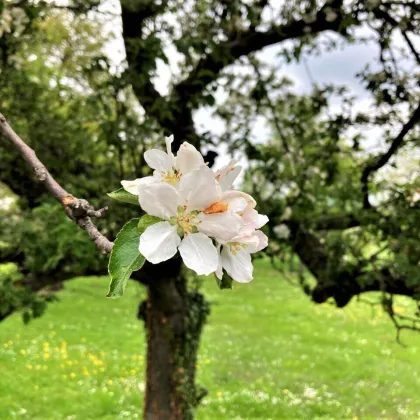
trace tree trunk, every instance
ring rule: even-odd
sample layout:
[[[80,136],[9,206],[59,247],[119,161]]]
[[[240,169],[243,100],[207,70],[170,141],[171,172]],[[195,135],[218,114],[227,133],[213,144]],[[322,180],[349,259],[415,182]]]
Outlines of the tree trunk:
[[[143,315],[145,319],[147,339],[147,359],[146,386],[144,404],[144,420],[186,420],[193,419],[195,408],[202,397],[206,394],[205,390],[197,390],[195,383],[195,378],[197,354],[201,332],[207,316],[209,312],[209,308],[202,295],[197,292],[188,292],[186,280],[181,269],[181,261],[179,257],[157,265],[147,265],[146,272],[148,287],[148,297],[144,306]]]

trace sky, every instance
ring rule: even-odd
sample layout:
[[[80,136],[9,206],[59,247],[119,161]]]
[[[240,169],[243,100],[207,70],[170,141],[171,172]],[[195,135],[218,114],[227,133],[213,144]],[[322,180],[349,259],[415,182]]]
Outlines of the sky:
[[[294,81],[294,92],[299,93],[310,93],[313,79],[320,86],[329,83],[346,85],[350,93],[356,97],[355,110],[360,111],[369,111],[373,105],[368,92],[363,87],[355,75],[364,68],[367,63],[373,63],[378,57],[378,48],[372,43],[349,45],[331,52],[306,58],[306,62],[285,65],[281,63],[278,53],[284,47],[284,43],[268,47],[258,53],[258,58],[278,68],[279,77],[286,76]],[[156,76],[153,81],[157,90],[163,95],[168,93],[169,83],[173,74],[177,74],[177,64],[179,57],[175,49],[170,46],[166,51],[170,65],[159,62]],[[195,112],[194,119],[198,132],[207,131],[220,135],[224,130],[223,121],[212,115],[214,108],[204,107]],[[108,45],[107,53],[117,63],[123,61],[125,56],[123,41],[121,35],[121,21],[119,17],[115,17],[109,27],[116,35],[115,39]],[[385,148],[382,140],[381,129],[377,127],[363,132],[366,138],[365,147],[371,152],[377,152]],[[253,136],[257,142],[263,142],[270,138],[271,132],[269,126],[264,118],[259,118],[252,129]],[[107,0],[102,7],[105,10],[111,11],[117,14],[120,12],[119,0]],[[230,158],[222,146],[219,150],[218,165],[225,164]],[[217,101],[222,101],[224,96],[222,92],[215,96]],[[331,112],[339,108],[339,103],[332,103]],[[364,27],[362,35],[367,35],[369,31]],[[236,68],[240,71],[240,65],[234,64]],[[172,16],[167,16],[168,20],[173,20]],[[420,44],[418,37],[415,44]],[[330,33],[326,36],[336,36]]]

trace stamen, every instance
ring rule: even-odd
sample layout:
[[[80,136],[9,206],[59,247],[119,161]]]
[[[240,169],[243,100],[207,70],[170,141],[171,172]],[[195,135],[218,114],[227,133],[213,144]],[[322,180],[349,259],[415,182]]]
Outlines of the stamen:
[[[204,214],[209,215],[209,214],[222,213],[227,211],[228,209],[228,204],[220,202],[216,202],[212,204],[209,207],[204,210]]]
[[[180,181],[182,174],[175,169],[173,169],[173,172],[165,171],[162,172],[162,175],[163,181],[171,185],[175,186]]]

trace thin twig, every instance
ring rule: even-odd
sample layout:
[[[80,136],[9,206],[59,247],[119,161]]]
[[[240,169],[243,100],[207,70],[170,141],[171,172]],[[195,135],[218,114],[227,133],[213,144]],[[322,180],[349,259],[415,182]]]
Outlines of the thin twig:
[[[415,110],[408,121],[402,128],[400,132],[395,138],[392,142],[388,150],[383,154],[379,156],[370,164],[364,168],[361,179],[363,196],[364,200],[364,208],[370,208],[371,206],[369,200],[368,183],[370,174],[374,172],[383,167],[398,150],[402,145],[405,137],[416,125],[420,120],[420,104]]]
[[[12,146],[20,155],[34,172],[37,179],[44,184],[49,193],[64,206],[65,212],[69,218],[75,222],[80,227],[87,232],[90,238],[92,239],[99,250],[104,253],[110,253],[114,244],[100,233],[95,224],[92,222],[91,217],[102,217],[108,208],[106,207],[96,211],[87,200],[77,198],[68,193],[53,177],[43,163],[37,157],[35,151],[26,144],[11,127],[4,116],[0,112],[0,139],[4,144]]]

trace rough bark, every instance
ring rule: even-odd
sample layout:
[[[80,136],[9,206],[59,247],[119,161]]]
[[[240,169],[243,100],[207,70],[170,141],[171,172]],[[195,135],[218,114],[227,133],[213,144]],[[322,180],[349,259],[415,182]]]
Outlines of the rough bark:
[[[148,296],[143,309],[143,315],[145,319],[147,340],[147,356],[146,389],[144,404],[144,418],[148,420],[170,420],[193,419],[195,408],[201,398],[205,395],[205,391],[198,389],[195,384],[196,362],[200,335],[207,316],[209,312],[209,308],[202,295],[197,292],[189,292],[181,268],[181,260],[177,258],[158,265],[146,264],[141,276],[148,278]]]
[[[330,298],[334,299],[337,307],[344,307],[350,302],[352,298],[366,292],[375,291],[383,292],[411,297],[418,296],[420,292],[420,288],[415,284],[411,284],[406,276],[396,273],[392,269],[384,268],[375,272],[365,272],[362,266],[347,267],[343,270],[336,266],[336,262],[327,251],[316,235],[305,229],[297,221],[289,221],[288,225],[291,230],[291,234],[293,250],[299,257],[301,261],[316,279],[317,285],[311,291],[312,300],[316,303],[324,303]]]
[[[106,212],[107,207],[96,211],[87,200],[77,198],[68,193],[54,178],[42,162],[38,158],[35,151],[26,144],[13,129],[9,124],[4,116],[0,112],[0,143],[12,147],[34,173],[37,180],[49,193],[53,197],[64,206],[65,214],[81,228],[86,231],[99,250],[104,253],[110,253],[112,249],[113,243],[100,233],[95,224],[92,222],[91,217],[100,218]]]

